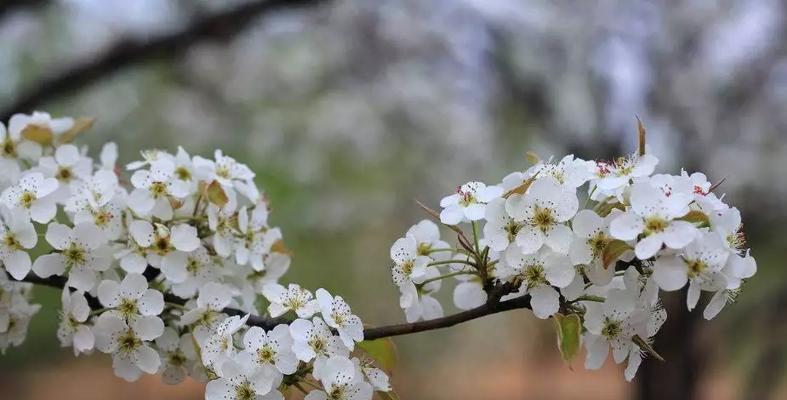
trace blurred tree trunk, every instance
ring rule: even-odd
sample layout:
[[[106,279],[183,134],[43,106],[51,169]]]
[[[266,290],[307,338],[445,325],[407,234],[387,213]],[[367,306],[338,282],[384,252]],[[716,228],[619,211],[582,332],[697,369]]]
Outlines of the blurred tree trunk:
[[[686,307],[685,290],[666,294],[663,299],[663,304],[668,313],[668,317],[655,342],[655,349],[665,358],[666,362],[660,362],[652,358],[646,359],[641,366],[636,379],[638,386],[634,398],[641,400],[690,400],[696,397],[698,379],[702,376],[707,360],[705,346],[699,343],[698,337],[701,314],[701,309],[689,313]]]

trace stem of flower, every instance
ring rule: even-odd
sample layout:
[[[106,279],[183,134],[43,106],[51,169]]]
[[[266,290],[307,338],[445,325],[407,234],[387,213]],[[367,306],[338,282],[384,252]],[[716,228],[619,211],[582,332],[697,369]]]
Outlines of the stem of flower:
[[[478,229],[478,225],[476,221],[472,221],[471,224],[473,233],[474,245],[475,250],[476,254],[480,254],[479,238]]]
[[[589,295],[583,295],[572,301],[569,303],[574,303],[582,301],[601,302],[603,303],[606,299],[605,298],[601,296]]]
[[[477,273],[473,271],[457,271],[455,272],[454,272],[424,280],[424,281],[418,284],[421,288],[422,287],[429,283],[440,280],[460,275],[477,275]]]
[[[474,262],[467,260],[444,260],[442,261],[434,261],[430,263],[427,264],[427,266],[432,266],[445,265],[458,263],[461,264],[466,264],[471,266],[476,267],[476,264]]]
[[[313,388],[319,390],[324,390],[320,386],[315,383],[310,381],[306,379],[303,379],[298,382],[304,383]]]
[[[165,305],[169,306],[173,308],[181,309],[182,310],[186,308],[184,305],[176,303],[170,302],[165,302]]]

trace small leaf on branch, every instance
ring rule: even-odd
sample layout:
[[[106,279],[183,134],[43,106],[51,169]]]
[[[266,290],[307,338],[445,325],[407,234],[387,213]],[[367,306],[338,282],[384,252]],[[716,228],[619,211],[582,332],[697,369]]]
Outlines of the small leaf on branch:
[[[642,122],[637,115],[635,116],[637,121],[638,137],[638,153],[640,156],[644,156],[646,151],[646,130]]]
[[[709,224],[709,219],[708,215],[703,212],[699,210],[692,210],[682,217],[679,218],[679,220],[687,221],[687,222],[704,225],[705,224]]]
[[[617,201],[613,203],[600,203],[596,208],[598,216],[604,217],[608,216],[614,209],[619,209],[617,210],[625,211],[625,206]]]
[[[390,338],[381,338],[383,339],[365,340],[356,344],[373,359],[377,362],[378,366],[387,372],[390,373],[396,365],[398,360],[394,343]]]
[[[632,247],[625,242],[621,240],[616,239],[609,242],[604,248],[602,252],[602,259],[603,265],[605,269],[615,262],[619,257],[627,251],[632,250]]]
[[[81,117],[75,119],[72,128],[65,132],[59,136],[58,141],[60,144],[69,143],[73,141],[79,134],[91,128],[95,121],[95,118],[89,117]]]
[[[43,146],[51,145],[53,138],[53,132],[48,126],[44,126],[36,124],[28,124],[22,131],[22,137],[26,139],[37,143]]]
[[[540,172],[540,171],[535,174],[529,178],[525,180],[522,184],[510,190],[503,195],[503,198],[507,198],[514,194],[525,194],[527,190],[532,184],[536,179]]]
[[[557,342],[559,350],[564,361],[570,364],[572,360],[578,353],[580,349],[580,341],[582,325],[579,316],[575,314],[564,315],[559,313],[553,316],[557,338]]]
[[[292,255],[292,252],[288,249],[284,243],[284,241],[280,239],[281,240],[275,241],[271,247],[271,252],[281,253],[284,254],[288,255]]]
[[[210,202],[218,206],[218,207],[222,207],[228,203],[229,199],[226,193],[219,182],[214,179],[207,187],[207,197]]]
[[[525,155],[528,162],[533,165],[537,164],[541,161],[541,157],[536,153],[532,151],[527,151]]]
[[[400,399],[393,389],[392,389],[388,392],[378,391],[379,394],[382,399],[389,400],[398,400]]]

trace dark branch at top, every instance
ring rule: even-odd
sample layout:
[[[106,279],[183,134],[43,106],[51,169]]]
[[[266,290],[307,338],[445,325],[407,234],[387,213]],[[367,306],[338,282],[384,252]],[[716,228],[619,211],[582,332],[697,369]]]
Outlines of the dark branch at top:
[[[0,19],[4,18],[6,15],[18,10],[21,10],[43,6],[49,2],[48,0],[2,0],[0,3]]]
[[[148,60],[172,58],[179,56],[195,44],[213,40],[227,40],[235,36],[249,26],[257,17],[280,10],[319,4],[326,0],[267,0],[249,2],[225,11],[202,17],[178,31],[145,39],[135,38],[121,38],[104,52],[88,60],[63,69],[43,78],[2,109],[0,113],[0,120],[6,121],[15,113],[24,112],[29,113],[46,102],[71,93],[122,69]],[[1,5],[0,14],[7,5]]]

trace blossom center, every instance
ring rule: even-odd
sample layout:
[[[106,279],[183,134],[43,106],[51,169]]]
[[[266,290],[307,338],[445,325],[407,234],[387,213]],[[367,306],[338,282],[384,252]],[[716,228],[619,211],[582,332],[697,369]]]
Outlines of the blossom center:
[[[315,337],[310,340],[309,343],[310,346],[317,355],[325,355],[325,353],[327,349],[327,344],[326,344],[324,339],[319,337]]]
[[[32,192],[28,191],[24,191],[20,197],[20,201],[19,202],[22,207],[26,208],[30,208],[35,200],[37,199],[37,196]]]
[[[185,167],[183,166],[179,166],[175,171],[175,175],[181,180],[188,181],[192,179],[192,175],[190,171]]]
[[[341,326],[345,324],[345,319],[344,315],[335,311],[331,312],[331,317],[337,325]]]
[[[506,233],[507,233],[509,241],[513,241],[518,233],[522,229],[522,224],[519,223],[512,219],[509,219],[506,224],[503,228]]]
[[[603,232],[599,232],[587,239],[587,243],[591,251],[593,259],[596,259],[603,251],[610,242],[612,240]]]
[[[537,286],[547,283],[544,267],[539,264],[535,264],[527,267],[523,273],[523,277],[525,282],[528,289],[531,289]]]
[[[119,351],[125,353],[129,353],[135,350],[142,345],[142,341],[138,338],[137,338],[132,330],[126,330],[118,339]]]
[[[421,256],[424,256],[429,255],[432,248],[432,244],[425,242],[423,242],[418,244],[417,249],[417,254]]]
[[[70,181],[73,176],[73,174],[70,168],[68,167],[60,167],[57,172],[55,176],[58,180],[67,182]]]
[[[244,382],[236,387],[235,400],[253,400],[257,397],[255,392],[251,386],[250,382]]]
[[[126,317],[134,315],[138,313],[138,306],[136,301],[128,298],[123,298],[118,308],[118,312],[119,311]]]
[[[604,321],[603,327],[600,333],[605,337],[610,340],[615,338],[621,334],[622,332],[621,322],[610,318],[606,317]]]
[[[475,197],[472,193],[466,192],[462,192],[461,195],[460,204],[465,207],[466,207],[472,204],[476,203],[476,201]]]
[[[276,354],[276,353],[270,346],[266,345],[257,350],[257,356],[259,363],[264,363],[273,364]]]
[[[283,305],[293,310],[296,310],[301,308],[305,306],[305,302],[301,297],[296,295],[297,296],[294,296],[290,297],[283,302]]]
[[[97,226],[104,226],[110,222],[113,218],[113,214],[111,212],[105,211],[102,210],[94,214],[94,221]]]
[[[344,399],[345,389],[344,385],[335,385],[331,387],[331,389],[328,394],[328,399],[333,400],[340,400]]]
[[[548,208],[542,208],[536,205],[533,216],[533,225],[535,226],[543,232],[545,232],[557,222],[552,209]]]
[[[15,158],[17,155],[16,149],[16,145],[10,137],[8,137],[3,141],[2,146],[2,152],[3,156],[11,158]]]
[[[702,274],[708,267],[707,263],[701,260],[697,259],[695,260],[690,260],[687,265],[688,271],[688,276],[691,278],[695,278]]]
[[[156,238],[154,243],[154,247],[156,251],[159,255],[165,255],[171,250],[170,241],[169,237],[164,236],[160,236]]]
[[[663,218],[656,216],[646,218],[645,223],[645,234],[648,235],[654,233],[658,233],[662,232],[667,228],[669,224],[667,220]]]
[[[184,365],[187,361],[186,357],[183,354],[180,350],[177,350],[168,354],[168,361],[170,365],[176,366],[180,366]]]
[[[226,179],[231,179],[230,168],[228,165],[221,164],[223,165],[218,165],[216,168],[216,175],[219,177]]]
[[[186,270],[190,273],[194,275],[199,271],[200,267],[200,263],[196,259],[192,258],[188,258],[188,260],[186,266]]]
[[[9,249],[12,250],[18,250],[22,249],[21,243],[16,239],[15,235],[9,232],[7,232],[3,240],[4,245]]]
[[[68,248],[64,250],[62,254],[65,257],[67,266],[72,267],[70,266],[85,264],[87,257],[87,252],[82,248],[75,243],[72,242]]]
[[[158,198],[166,195],[167,193],[167,187],[165,183],[163,182],[156,181],[151,184],[149,189],[154,198]]]

